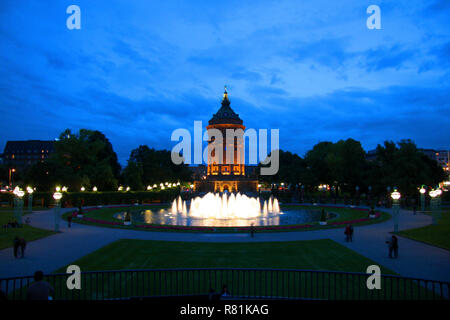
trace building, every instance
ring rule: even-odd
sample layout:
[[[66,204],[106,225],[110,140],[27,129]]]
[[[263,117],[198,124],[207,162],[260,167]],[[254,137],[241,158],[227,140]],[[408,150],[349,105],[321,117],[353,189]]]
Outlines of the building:
[[[436,161],[447,171],[450,172],[450,151],[448,150],[439,150],[435,152]]]
[[[450,173],[450,150],[444,150],[424,149],[420,149],[423,153],[431,159],[437,161],[440,166],[445,170]]]
[[[241,129],[243,133],[245,129],[243,122],[235,112],[231,109],[226,87],[220,108],[208,123],[207,129],[209,134],[208,149],[208,159],[206,175],[202,177],[194,182],[194,190],[202,192],[222,192],[226,191],[233,192],[256,192],[258,188],[258,181],[254,174],[250,175],[246,174],[246,167],[244,162],[245,156],[244,144],[242,139],[238,139],[235,135],[227,137],[227,129],[237,130]],[[214,129],[221,132],[223,138],[216,140],[216,137],[211,133]],[[228,159],[227,154],[227,150],[233,150],[233,159]]]
[[[3,155],[3,164],[9,169],[10,183],[11,183],[13,173],[14,175],[39,161],[42,161],[48,158],[55,150],[54,141],[29,140],[27,141],[8,141],[6,144]]]

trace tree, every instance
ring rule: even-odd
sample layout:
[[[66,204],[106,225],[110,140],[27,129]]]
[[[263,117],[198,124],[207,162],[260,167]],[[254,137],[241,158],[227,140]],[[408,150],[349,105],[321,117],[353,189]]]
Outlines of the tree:
[[[67,129],[60,135],[59,140],[55,142],[55,152],[47,160],[38,163],[31,167],[27,174],[26,181],[45,190],[51,189],[56,185],[65,185],[74,190],[79,190],[81,186],[96,186],[101,190],[116,190],[120,172],[120,165],[117,160],[117,156],[111,144],[104,134],[98,131],[81,129],[77,135]]]
[[[142,145],[131,152],[127,167],[124,172],[124,180],[126,184],[131,186],[130,181],[130,176],[135,176],[139,174],[141,182],[143,186],[157,184],[168,181],[187,181],[190,179],[191,173],[186,164],[176,165],[171,161],[171,152],[167,150],[156,150],[145,145]]]
[[[414,142],[410,140],[402,140],[396,144],[391,141],[386,141],[383,146],[377,145],[377,157],[375,163],[371,165],[371,169],[370,180],[376,187],[379,192],[385,192],[387,187],[396,187],[405,195],[415,195],[419,186],[423,184],[434,186],[445,179],[445,173],[435,160],[430,159],[417,148]]]
[[[329,173],[334,185],[345,191],[352,193],[356,192],[356,187],[363,188],[365,187],[364,178],[365,169],[367,168],[365,157],[365,152],[359,142],[353,139],[348,139],[346,140],[341,140],[333,144],[328,147],[328,152],[325,158],[325,164],[328,168]]]
[[[306,167],[306,162],[301,157],[294,153],[287,151],[279,150],[279,168],[278,172],[274,175],[268,176],[260,176],[260,180],[264,182],[271,183],[278,183],[282,182],[295,185],[299,183],[303,183],[305,175]],[[260,162],[259,167],[263,166]]]
[[[123,175],[125,184],[134,190],[142,190],[144,187],[142,180],[143,173],[142,166],[138,163],[134,161],[128,160],[128,164],[124,170]]]
[[[322,184],[326,184],[333,185],[334,181],[331,171],[329,167],[329,163],[331,159],[326,160],[329,153],[330,153],[333,146],[333,142],[320,142],[313,147],[313,149],[307,152],[305,158],[308,168],[310,169],[315,180],[315,185]]]

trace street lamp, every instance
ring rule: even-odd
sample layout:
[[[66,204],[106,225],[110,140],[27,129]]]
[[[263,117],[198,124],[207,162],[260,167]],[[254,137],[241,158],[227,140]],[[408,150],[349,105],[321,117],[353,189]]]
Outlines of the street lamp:
[[[92,192],[97,192],[98,190],[96,186],[94,186],[92,190],[94,191]]]
[[[422,213],[423,212],[425,211],[425,198],[426,188],[425,190],[424,185],[422,185],[419,191],[420,193],[421,209]]]
[[[84,192],[85,191],[85,187],[83,185],[80,190],[82,191],[80,192]]]
[[[53,194],[53,198],[55,199],[54,218],[55,228],[55,232],[58,232],[59,230],[59,221],[61,204],[60,201],[62,197],[62,193],[61,193],[57,191]]]
[[[14,193],[16,197],[15,200],[15,214],[17,222],[20,226],[22,225],[23,205],[23,201],[24,191],[20,190],[21,189],[17,187],[14,189]]]
[[[32,212],[33,196],[33,194],[34,190],[30,187],[28,185],[27,189],[28,197],[28,210],[31,215]]]
[[[431,190],[429,193],[431,200],[432,220],[432,224],[435,225],[437,224],[439,217],[438,218],[439,212],[439,202],[440,198],[439,197],[442,192],[440,189],[436,189],[438,190]]]
[[[9,171],[9,185],[12,186],[13,182],[13,173],[17,172],[16,171],[16,169],[14,168],[10,168]]]
[[[394,233],[397,233],[398,231],[399,210],[400,205],[399,204],[399,200],[401,196],[401,194],[395,189],[393,190],[395,191],[391,193],[391,197],[393,200],[393,211],[394,229]]]
[[[438,188],[435,192],[437,195],[436,199],[437,205],[437,210],[438,222],[441,218],[441,198],[442,190]]]

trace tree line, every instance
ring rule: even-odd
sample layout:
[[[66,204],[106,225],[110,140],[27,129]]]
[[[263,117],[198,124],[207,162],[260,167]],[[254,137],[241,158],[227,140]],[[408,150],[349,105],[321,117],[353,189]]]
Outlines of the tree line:
[[[403,194],[413,194],[417,192],[417,187],[423,184],[433,186],[447,178],[444,170],[434,161],[421,152],[411,140],[403,140],[397,143],[385,141],[383,145],[378,145],[373,159],[367,159],[366,154],[359,141],[349,139],[336,142],[321,142],[317,144],[302,157],[294,153],[280,150],[279,154],[280,166],[277,174],[270,176],[258,176],[261,183],[283,183],[312,190],[323,184],[329,185],[338,197],[344,192],[353,195],[357,192],[379,194],[386,193],[387,188],[397,187]],[[192,174],[187,165],[175,165],[171,160],[171,150],[156,150],[145,145],[132,150],[126,166],[122,168],[110,142],[101,131],[82,129],[75,133],[68,129],[61,133],[55,144],[55,152],[45,160],[37,163],[28,168],[20,179],[23,184],[31,185],[42,191],[52,191],[56,185],[69,187],[69,191],[79,191],[83,185],[87,190],[95,186],[102,191],[116,191],[119,185],[131,187],[134,191],[144,190],[149,185],[158,184],[162,182],[191,181]],[[7,181],[7,168],[0,167],[1,180]]]
[[[357,193],[370,193],[376,195],[385,194],[388,189],[398,188],[404,195],[412,195],[417,193],[417,188],[423,184],[433,187],[448,178],[445,172],[436,161],[431,159],[418,149],[414,142],[410,140],[402,140],[397,143],[390,141],[385,141],[383,145],[378,145],[372,158],[367,158],[366,153],[359,142],[353,139],[349,139],[336,142],[321,142],[317,144],[302,157],[287,151],[280,150],[280,168],[277,174],[273,176],[260,176],[260,181],[272,184],[282,182],[311,190],[322,184],[329,185],[337,197],[344,193],[353,196]]]

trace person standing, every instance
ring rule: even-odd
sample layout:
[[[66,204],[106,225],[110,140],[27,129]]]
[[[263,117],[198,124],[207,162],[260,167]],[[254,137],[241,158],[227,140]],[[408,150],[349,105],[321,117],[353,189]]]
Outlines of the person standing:
[[[350,238],[350,225],[347,225],[345,229],[344,233],[346,236],[346,242],[349,242]]]
[[[34,278],[35,282],[34,282],[28,287],[27,292],[27,300],[47,300],[54,295],[54,290],[52,286],[47,282],[43,280],[44,276],[42,271],[36,271],[34,275]]]
[[[67,218],[68,224],[68,228],[71,228],[72,219],[72,215],[69,215]]]
[[[24,238],[21,238],[19,243],[21,251],[21,258],[24,258],[24,254],[25,250],[27,244]]]
[[[398,238],[394,235],[392,235],[392,249],[394,257],[395,258],[399,257],[398,256]]]
[[[349,228],[349,238],[350,242],[352,242],[354,229],[353,228],[353,227],[350,223]]]
[[[252,222],[250,228],[251,237],[254,238],[254,234],[255,230],[254,225]]]
[[[13,241],[13,245],[14,255],[15,258],[18,258],[18,252],[20,245],[20,240],[18,236],[16,236]]]
[[[221,295],[221,297],[227,297],[231,296],[231,294],[226,284],[224,284],[222,288]]]

